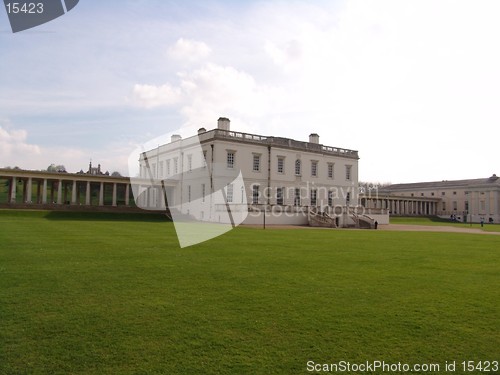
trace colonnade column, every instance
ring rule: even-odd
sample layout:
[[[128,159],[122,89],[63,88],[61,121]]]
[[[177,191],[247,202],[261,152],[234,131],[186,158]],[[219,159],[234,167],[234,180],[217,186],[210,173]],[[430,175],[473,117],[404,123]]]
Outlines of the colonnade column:
[[[42,191],[42,197],[41,202],[42,204],[46,204],[47,202],[47,179],[45,179],[43,180]]]
[[[77,181],[75,180],[73,180],[72,187],[72,193],[71,204],[74,205],[76,204],[77,196]]]
[[[85,203],[88,207],[91,203],[91,199],[90,201],[91,195],[91,188],[90,181],[87,181],[86,186],[86,196]]]
[[[25,203],[32,203],[32,177],[29,177],[27,181],[26,188],[25,199]]]
[[[58,181],[57,199],[57,204],[60,205],[62,204],[62,199],[63,185],[63,181],[61,180]]]
[[[102,182],[100,183],[99,198],[99,206],[103,206],[104,204],[104,183]]]
[[[125,192],[125,205],[128,206],[129,206],[130,194],[130,186],[127,182]]]
[[[117,206],[117,184],[115,183],[113,183],[112,201],[112,206]]]
[[[10,186],[9,192],[10,190],[9,199],[9,203],[16,203],[16,194],[17,182],[17,178],[15,177],[14,177],[11,179]]]

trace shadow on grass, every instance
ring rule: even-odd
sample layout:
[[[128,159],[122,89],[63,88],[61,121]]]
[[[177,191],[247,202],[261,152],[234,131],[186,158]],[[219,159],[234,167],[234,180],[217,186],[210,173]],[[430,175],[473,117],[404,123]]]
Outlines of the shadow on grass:
[[[78,221],[129,221],[152,222],[167,222],[172,221],[163,213],[124,213],[102,212],[70,212],[52,211],[43,216],[49,220],[56,220],[65,221],[69,220]]]

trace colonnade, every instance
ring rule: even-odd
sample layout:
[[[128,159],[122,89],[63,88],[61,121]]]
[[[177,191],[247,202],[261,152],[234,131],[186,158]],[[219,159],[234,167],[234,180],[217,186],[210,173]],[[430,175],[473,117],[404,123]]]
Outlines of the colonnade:
[[[378,197],[360,196],[360,202],[363,207],[367,208],[388,209],[391,215],[396,215],[409,216],[413,215],[420,216],[429,216],[438,214],[438,207],[439,199],[432,198],[424,199],[426,198],[416,199],[412,197],[407,197],[395,196],[382,198]]]
[[[6,186],[6,201],[0,203],[14,204],[27,204],[84,205],[89,206],[93,205],[102,206],[107,205],[116,206],[120,205],[129,206],[131,197],[130,182],[128,178],[79,174],[68,174],[32,171],[0,170],[0,182]]]

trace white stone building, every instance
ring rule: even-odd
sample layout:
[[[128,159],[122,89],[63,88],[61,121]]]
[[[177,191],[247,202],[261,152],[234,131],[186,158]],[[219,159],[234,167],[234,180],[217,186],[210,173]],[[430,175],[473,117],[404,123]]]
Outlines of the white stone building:
[[[390,185],[377,192],[377,197],[368,199],[371,204],[375,203],[384,208],[388,208],[392,214],[401,215],[434,215],[444,218],[453,218],[459,221],[467,221],[478,222],[482,221],[500,223],[500,178],[494,174],[488,178],[412,183]]]
[[[349,208],[358,205],[358,151],[322,145],[317,134],[310,134],[308,142],[273,136],[266,136],[243,133],[231,130],[229,118],[220,118],[216,130],[199,129],[198,134],[186,139],[173,135],[168,143],[142,153],[140,159],[140,178],[157,182],[141,191],[142,206],[164,206],[164,194],[168,196],[169,206],[182,204],[186,213],[192,214],[194,207],[200,219],[214,218],[204,198],[219,190],[223,191],[224,199],[217,204],[229,206],[236,212],[243,206],[248,207],[250,214],[244,223],[259,223],[263,219],[260,211],[296,213],[285,220],[283,215],[267,215],[269,224],[304,224],[308,222],[307,214],[313,207],[319,212],[328,211],[337,215],[337,225],[354,225],[355,219],[349,217]],[[240,172],[242,183],[234,183]],[[199,208],[206,204],[208,209]],[[224,219],[215,217],[215,221]]]

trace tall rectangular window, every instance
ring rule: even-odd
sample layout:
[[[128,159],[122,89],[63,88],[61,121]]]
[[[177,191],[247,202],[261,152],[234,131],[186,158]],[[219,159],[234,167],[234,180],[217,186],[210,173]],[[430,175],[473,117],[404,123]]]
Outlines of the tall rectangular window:
[[[206,185],[204,184],[201,185],[202,195],[202,202],[205,202],[206,189]]]
[[[301,160],[299,159],[297,159],[295,163],[295,175],[300,176],[301,174]]]
[[[345,176],[346,180],[351,180],[351,171],[352,167],[351,165],[347,165],[346,168],[345,172],[346,172]]]
[[[283,174],[284,172],[284,158],[282,157],[278,157],[278,164],[277,169],[278,173]]]
[[[153,177],[156,178],[157,178],[157,167],[156,163],[153,163],[152,165]]]
[[[333,207],[333,202],[334,192],[332,191],[328,191],[328,206]]]
[[[465,211],[467,211],[468,213],[469,209],[469,202],[467,201],[465,201]]]
[[[278,187],[276,197],[278,206],[279,205],[283,205],[284,203],[284,199],[283,194],[284,188],[280,187]]]
[[[173,159],[174,165],[174,174],[178,174],[178,159],[177,157]]]
[[[259,202],[259,185],[253,185],[252,190],[252,203],[254,204],[258,204]]]
[[[191,201],[191,185],[188,185],[188,203],[192,202]]]
[[[253,171],[258,172],[260,171],[260,162],[261,158],[260,155],[253,155]]]
[[[226,199],[228,203],[232,203],[233,201],[234,191],[233,184],[228,184],[226,190]]]
[[[295,190],[294,203],[295,206],[300,206],[301,204],[301,193],[300,188],[296,188]]]
[[[316,206],[317,204],[317,189],[312,189],[311,192],[311,206]]]
[[[333,163],[329,163],[328,166],[328,170],[327,172],[328,178],[333,179],[334,177],[334,165]]]
[[[348,204],[350,202],[351,198],[351,193],[349,192],[347,192],[346,197],[346,203]]]
[[[231,151],[228,151],[227,154],[227,168],[234,168],[235,158],[235,153]]]
[[[166,176],[170,176],[171,172],[170,167],[170,159],[166,161]]]
[[[458,208],[458,202],[457,201],[453,201],[453,210],[457,210]]]
[[[188,155],[187,156],[188,171],[191,172],[192,170],[192,154]]]
[[[312,161],[311,164],[311,176],[316,177],[318,176],[318,162],[316,161]]]

